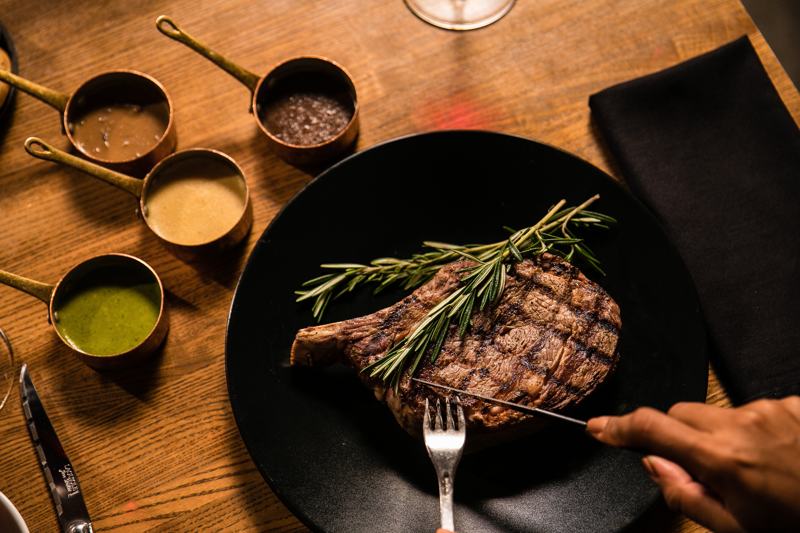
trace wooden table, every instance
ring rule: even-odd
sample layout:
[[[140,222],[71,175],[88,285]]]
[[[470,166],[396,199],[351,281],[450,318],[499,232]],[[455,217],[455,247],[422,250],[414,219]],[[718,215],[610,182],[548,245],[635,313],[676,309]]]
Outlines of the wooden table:
[[[19,360],[27,362],[51,418],[79,474],[97,530],[155,531],[223,530],[298,531],[305,529],[283,506],[260,477],[240,440],[227,397],[224,368],[225,321],[235,283],[249,251],[273,216],[311,177],[271,155],[247,110],[249,97],[244,87],[184,47],[160,35],[153,25],[158,14],[171,14],[184,28],[259,74],[284,58],[309,52],[327,56],[345,64],[355,78],[362,108],[359,150],[400,135],[439,128],[484,128],[532,137],[559,146],[615,173],[592,128],[587,96],[607,86],[664,68],[748,33],[793,116],[800,117],[800,96],[737,0],[620,1],[612,0],[520,0],[507,17],[488,29],[462,34],[436,30],[411,15],[401,1],[158,1],[136,11],[129,2],[103,3],[52,0],[41,2],[3,2],[0,17],[15,38],[23,76],[68,92],[90,75],[113,68],[132,68],[153,74],[169,89],[175,105],[180,147],[202,146],[219,149],[233,156],[246,171],[253,196],[255,223],[248,241],[239,254],[197,264],[185,263],[166,251],[134,216],[135,202],[124,193],[79,174],[29,157],[21,147],[25,138],[35,134],[66,148],[56,112],[26,95],[19,95],[12,124],[0,147],[0,268],[45,281],[54,281],[72,265],[95,254],[118,251],[141,256],[160,273],[168,289],[172,328],[162,354],[143,367],[115,375],[96,372],[76,359],[48,327],[45,306],[22,293],[0,287],[0,324],[12,339]],[[0,414],[0,490],[14,501],[33,531],[56,531],[54,511],[29,439],[16,391]],[[656,510],[643,523],[640,530],[695,531],[699,527]],[[708,401],[724,404],[724,393],[712,378]]]

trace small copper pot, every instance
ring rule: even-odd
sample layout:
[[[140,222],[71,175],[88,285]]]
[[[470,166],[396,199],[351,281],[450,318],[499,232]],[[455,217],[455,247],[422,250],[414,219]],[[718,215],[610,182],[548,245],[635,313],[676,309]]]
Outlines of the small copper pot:
[[[30,294],[48,305],[50,323],[59,338],[88,366],[99,369],[118,368],[137,364],[155,351],[163,343],[169,328],[164,288],[158,274],[144,261],[133,256],[115,253],[96,256],[80,263],[72,268],[54,285],[43,283],[0,270],[0,283]],[[58,313],[60,306],[80,282],[86,279],[101,268],[113,268],[120,272],[122,281],[125,272],[135,270],[140,276],[158,284],[160,297],[158,318],[147,336],[137,345],[123,352],[109,355],[100,355],[89,353],[69,340],[58,324]]]
[[[230,156],[216,150],[197,148],[178,151],[161,160],[142,180],[99,166],[59,150],[37,138],[31,137],[26,140],[25,149],[31,156],[72,167],[117,187],[137,197],[139,201],[138,212],[150,230],[168,247],[182,256],[189,258],[208,253],[221,251],[237,244],[247,235],[252,224],[252,206],[245,176],[242,170]],[[151,192],[161,181],[170,177],[168,172],[175,164],[190,161],[223,165],[231,170],[241,180],[240,185],[242,193],[242,211],[240,216],[224,233],[206,241],[189,243],[182,242],[156,223],[149,215]],[[214,212],[207,212],[208,217],[216,216]]]
[[[261,77],[230,61],[179,28],[171,18],[162,15],[156,20],[157,29],[166,36],[187,46],[205,57],[239,81],[251,91],[250,110],[262,132],[266,135],[269,144],[278,156],[292,164],[300,166],[314,166],[329,162],[341,155],[353,145],[358,135],[359,121],[359,109],[355,86],[351,77],[343,67],[329,59],[316,56],[301,56],[284,61]],[[268,128],[262,116],[265,109],[265,103],[269,102],[274,94],[292,82],[302,88],[304,83],[310,84],[310,88],[321,88],[327,93],[345,101],[352,111],[349,122],[334,135],[317,144],[294,144],[284,141]]]
[[[88,159],[106,167],[138,175],[142,175],[160,160],[175,150],[177,143],[177,135],[174,122],[173,104],[166,90],[157,80],[146,74],[131,70],[115,70],[103,73],[88,79],[71,95],[63,94],[20,77],[6,70],[0,70],[0,80],[5,82],[23,91],[48,104],[60,112],[62,116],[62,130],[74,148]],[[140,155],[124,159],[106,159],[84,148],[73,136],[74,125],[87,110],[110,104],[141,104],[141,102],[166,104],[167,119],[165,128],[159,139],[145,152]]]

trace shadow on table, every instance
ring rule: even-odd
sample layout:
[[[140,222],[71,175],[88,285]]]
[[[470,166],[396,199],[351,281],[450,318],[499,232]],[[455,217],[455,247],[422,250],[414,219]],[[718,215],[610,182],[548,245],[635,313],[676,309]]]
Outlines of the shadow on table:
[[[133,420],[146,414],[147,407],[160,382],[159,368],[161,364],[163,349],[163,345],[151,355],[132,369],[128,368],[98,370],[88,369],[89,372],[95,372],[100,383],[91,397],[80,395],[73,401],[65,402],[71,414],[93,425],[101,426],[115,423],[120,420]],[[66,368],[60,363],[62,369],[56,374],[60,390],[76,389],[76,372],[81,374],[87,371],[83,369],[76,371]],[[55,341],[56,345],[49,351],[54,359],[71,357],[75,359],[74,365],[83,365],[69,349],[60,342]],[[125,390],[129,396],[121,397],[117,388]]]
[[[233,290],[237,282],[247,256],[247,245],[252,227],[246,236],[232,248],[202,257],[193,257],[189,256],[179,257],[185,264],[193,269],[204,279],[209,279],[229,290]]]
[[[150,400],[160,381],[159,371],[163,357],[163,351],[166,341],[153,353],[141,362],[136,364],[135,369],[128,368],[110,369],[98,371],[101,382],[112,382],[127,392],[138,400],[137,405],[143,407]],[[126,406],[120,410],[130,413],[130,406]],[[113,410],[117,408],[106,404],[105,408]]]

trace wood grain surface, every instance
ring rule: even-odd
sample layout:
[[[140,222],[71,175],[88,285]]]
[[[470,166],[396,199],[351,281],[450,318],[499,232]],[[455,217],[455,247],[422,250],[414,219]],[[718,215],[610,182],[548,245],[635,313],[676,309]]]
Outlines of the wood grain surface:
[[[0,268],[54,283],[69,267],[92,255],[116,251],[134,254],[148,261],[164,279],[171,309],[171,330],[162,352],[143,367],[112,374],[93,371],[72,355],[48,326],[45,305],[23,294],[0,286],[0,325],[13,341],[19,361],[26,361],[53,423],[79,475],[97,531],[305,531],[257,473],[239,437],[227,395],[224,366],[225,322],[235,284],[249,250],[278,210],[312,177],[272,156],[248,109],[248,92],[243,86],[186,48],[157,33],[155,17],[168,13],[187,30],[254,72],[264,73],[281,60],[300,54],[325,55],[348,67],[355,80],[363,113],[357,150],[400,135],[441,128],[484,128],[527,136],[564,148],[616,175],[594,132],[587,102],[589,95],[612,84],[659,70],[748,34],[796,121],[800,115],[800,96],[737,0],[520,0],[507,17],[487,29],[461,34],[434,29],[411,15],[400,0],[354,1],[237,0],[124,2],[63,0],[1,1],[0,19],[14,37],[22,76],[69,93],[90,75],[116,68],[132,68],[152,74],[166,86],[174,100],[180,149],[197,146],[219,149],[233,156],[246,172],[253,196],[255,223],[248,241],[234,253],[192,264],[169,254],[134,216],[136,202],[125,193],[80,174],[27,156],[21,145],[32,134],[66,148],[57,111],[20,93],[10,128],[0,139]],[[0,490],[16,504],[33,532],[58,530],[54,510],[23,421],[16,388],[0,416]],[[640,531],[697,531],[702,529],[657,507],[639,522]],[[725,405],[727,397],[712,376],[708,401]]]

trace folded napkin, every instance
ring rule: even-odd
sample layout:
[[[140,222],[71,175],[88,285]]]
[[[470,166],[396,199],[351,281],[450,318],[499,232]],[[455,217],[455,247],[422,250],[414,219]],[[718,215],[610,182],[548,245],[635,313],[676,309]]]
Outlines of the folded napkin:
[[[599,131],[631,189],[655,212],[680,252],[696,284],[712,345],[712,362],[734,403],[742,403],[758,397],[777,397],[800,393],[800,131],[776,92],[748,39],[743,37],[716,50],[663,71],[609,88],[590,97],[589,103]]]

